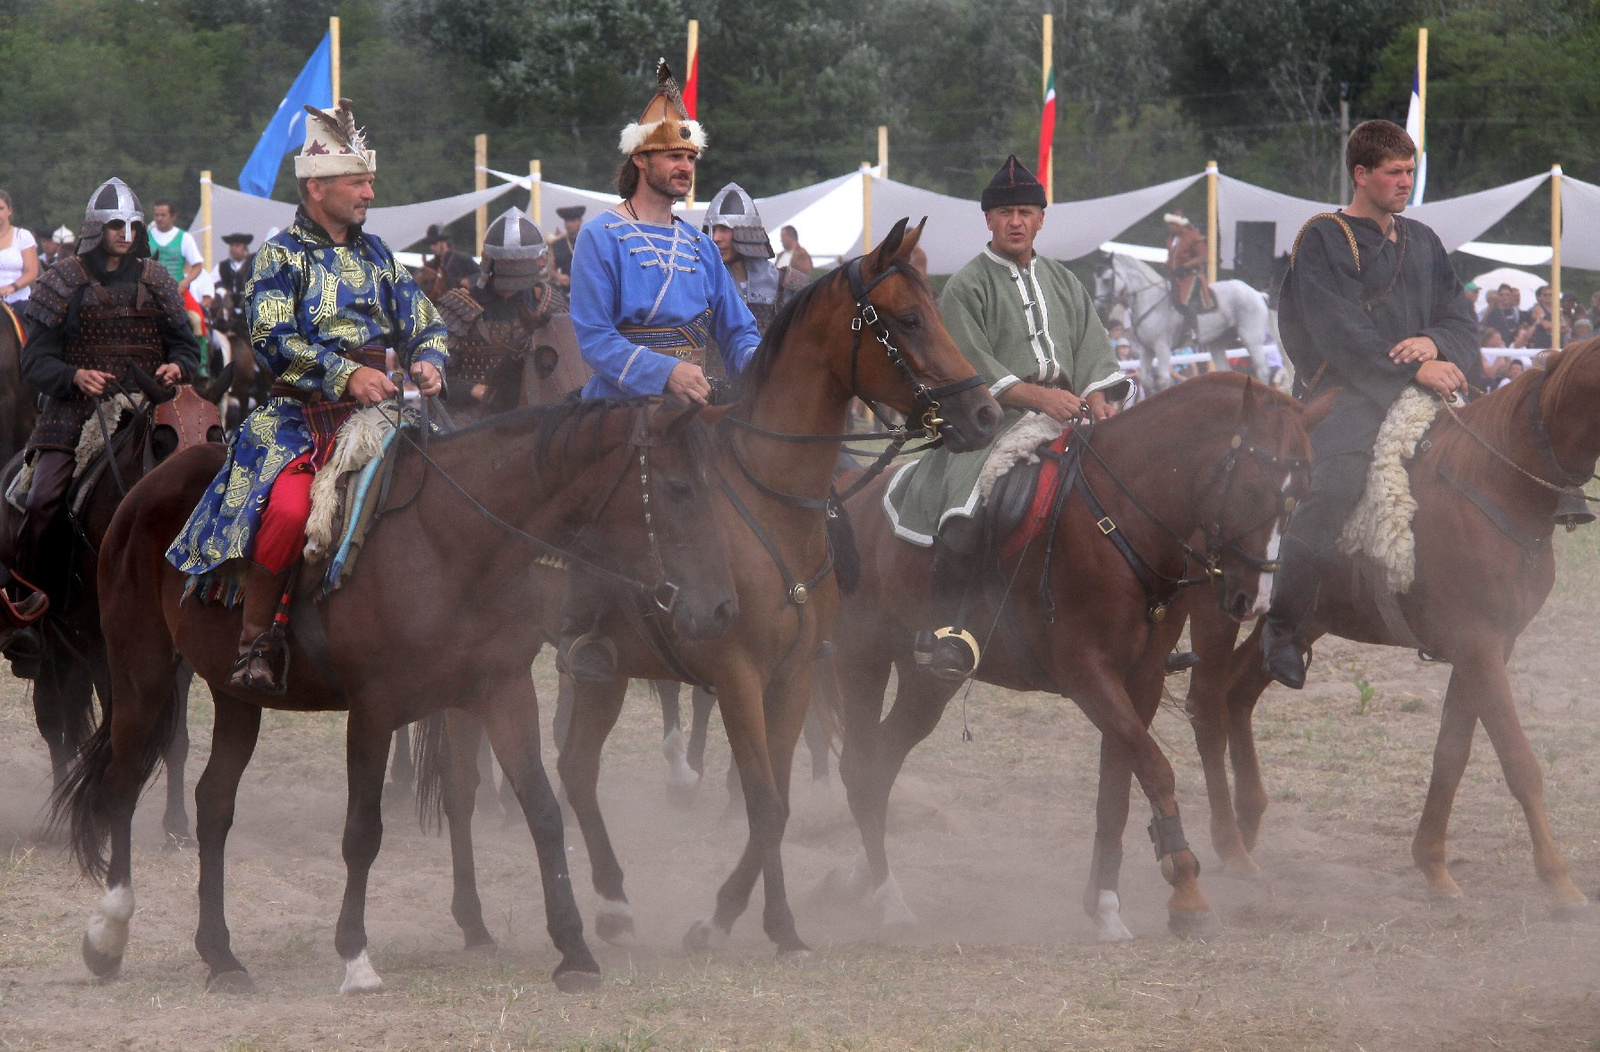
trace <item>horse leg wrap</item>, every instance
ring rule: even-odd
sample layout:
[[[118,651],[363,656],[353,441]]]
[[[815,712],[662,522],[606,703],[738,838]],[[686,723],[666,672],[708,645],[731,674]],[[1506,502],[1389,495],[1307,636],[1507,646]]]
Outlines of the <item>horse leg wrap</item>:
[[[1099,847],[1096,858],[1095,886],[1098,891],[1117,892],[1122,858],[1121,849],[1109,850]]]
[[[1170,816],[1158,816],[1153,817],[1148,828],[1149,835],[1154,846],[1157,861],[1178,851],[1186,851],[1191,849],[1184,835],[1180,816],[1175,814]]]

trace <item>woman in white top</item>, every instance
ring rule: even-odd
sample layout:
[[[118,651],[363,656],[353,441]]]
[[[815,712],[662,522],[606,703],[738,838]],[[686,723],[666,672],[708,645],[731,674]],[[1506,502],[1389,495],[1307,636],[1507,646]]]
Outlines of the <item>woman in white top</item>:
[[[27,230],[13,226],[11,221],[13,209],[12,199],[6,191],[0,189],[0,298],[8,304],[20,304],[30,297],[29,287],[40,275],[37,244],[32,234]]]

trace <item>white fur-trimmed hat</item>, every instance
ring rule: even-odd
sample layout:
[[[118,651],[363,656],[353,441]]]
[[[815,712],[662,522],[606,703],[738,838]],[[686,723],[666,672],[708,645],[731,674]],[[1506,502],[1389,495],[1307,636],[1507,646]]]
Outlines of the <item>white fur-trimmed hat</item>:
[[[297,179],[322,178],[355,174],[376,174],[376,152],[366,148],[365,130],[356,128],[350,100],[341,98],[334,109],[325,111],[306,105],[306,138],[301,151],[295,156],[295,174]]]
[[[1163,222],[1169,224],[1173,224],[1186,227],[1192,225],[1191,221],[1181,212],[1171,212],[1163,215]]]
[[[679,89],[665,60],[660,58],[657,65],[658,90],[637,121],[625,127],[620,136],[619,149],[622,154],[629,156],[645,152],[690,149],[697,154],[706,148],[706,138],[703,128],[697,121],[689,119]]]

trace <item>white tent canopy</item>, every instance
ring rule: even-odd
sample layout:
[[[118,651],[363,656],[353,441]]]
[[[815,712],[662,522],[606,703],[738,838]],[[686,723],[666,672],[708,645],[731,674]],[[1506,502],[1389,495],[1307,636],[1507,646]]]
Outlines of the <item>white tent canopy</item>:
[[[370,208],[364,228],[380,237],[393,249],[403,249],[419,241],[431,225],[444,226],[505,194],[512,188],[508,183],[485,190],[407,205]],[[285,228],[293,221],[297,205],[270,200],[213,184],[212,191],[212,228],[210,234],[214,261],[226,258],[227,250],[221,239],[224,235],[235,233],[253,234],[257,246],[272,232]]]

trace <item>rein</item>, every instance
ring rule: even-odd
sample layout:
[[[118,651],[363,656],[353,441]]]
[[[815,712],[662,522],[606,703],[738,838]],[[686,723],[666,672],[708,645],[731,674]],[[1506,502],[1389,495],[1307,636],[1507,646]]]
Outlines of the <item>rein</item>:
[[[1524,477],[1547,490],[1569,498],[1580,498],[1586,502],[1600,503],[1600,498],[1583,493],[1579,487],[1596,477],[1593,473],[1588,474],[1569,472],[1560,465],[1555,455],[1539,399],[1548,374],[1540,372],[1528,395],[1531,434],[1545,469],[1557,478],[1564,480],[1564,484],[1553,483],[1525,469],[1471,428],[1448,400],[1441,400],[1451,419],[1476,443],[1495,458]]]

